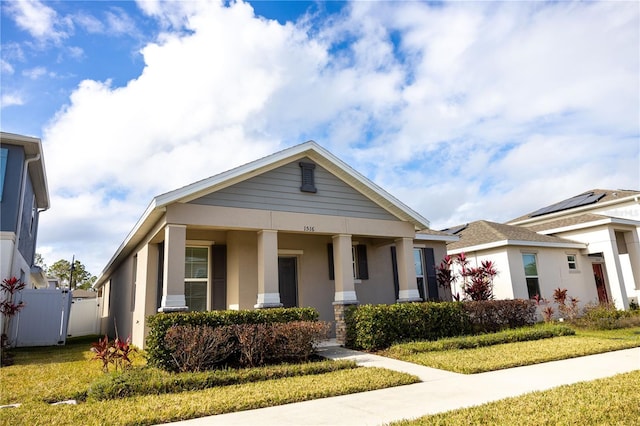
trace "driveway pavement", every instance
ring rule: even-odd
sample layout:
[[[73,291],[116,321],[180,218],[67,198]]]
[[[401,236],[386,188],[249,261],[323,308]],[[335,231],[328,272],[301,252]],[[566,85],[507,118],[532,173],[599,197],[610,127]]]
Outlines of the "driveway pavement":
[[[403,419],[409,419],[459,408],[473,406],[535,391],[544,390],[563,385],[593,380],[640,369],[640,348],[636,348],[577,358],[471,375],[466,375],[444,371],[334,346],[327,346],[320,349],[321,355],[334,359],[351,359],[365,367],[380,367],[409,373],[420,377],[421,383],[410,385],[259,409],[206,417],[173,423],[181,426],[230,425],[379,425]]]

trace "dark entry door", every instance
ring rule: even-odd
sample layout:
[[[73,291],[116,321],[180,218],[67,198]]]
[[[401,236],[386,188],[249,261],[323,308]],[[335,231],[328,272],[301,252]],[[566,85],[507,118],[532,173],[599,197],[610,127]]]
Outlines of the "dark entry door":
[[[284,307],[297,307],[297,263],[295,257],[278,257],[278,265],[279,285],[280,301]]]
[[[606,288],[603,269],[601,264],[596,264],[592,264],[599,302],[605,304],[609,302],[608,296]]]

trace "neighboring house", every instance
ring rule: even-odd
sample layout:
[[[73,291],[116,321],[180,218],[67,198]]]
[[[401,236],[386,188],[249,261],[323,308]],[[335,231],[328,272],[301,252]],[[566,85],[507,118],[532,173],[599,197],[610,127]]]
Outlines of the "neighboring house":
[[[72,291],[72,299],[74,302],[79,300],[94,299],[98,297],[98,293],[94,291],[90,290],[79,289],[75,289],[73,290]]]
[[[1,279],[15,276],[25,282],[28,288],[47,287],[46,278],[39,267],[34,265],[34,260],[40,212],[48,209],[50,204],[41,141],[37,138],[2,132],[0,136],[0,201]]]
[[[134,344],[144,346],[146,317],[157,312],[191,311],[306,306],[317,308],[321,321],[340,319],[345,307],[357,303],[388,303],[429,299],[446,299],[451,296],[436,285],[434,265],[446,254],[446,243],[458,238],[442,232],[429,230],[428,221],[314,142],[310,141],[154,198],[134,228],[112,257],[94,286],[102,295],[102,331],[113,335],[116,322],[119,335],[131,335]]]
[[[575,265],[576,269],[582,272],[586,283],[597,287],[599,300],[603,302],[611,302],[621,309],[628,309],[630,300],[637,303],[640,296],[640,190],[612,190],[594,189],[538,210],[513,220],[509,224],[524,227],[540,234],[559,237],[581,242],[587,245],[586,249],[579,254],[587,256],[586,261]]]
[[[595,189],[535,211],[504,224],[480,221],[446,230],[461,239],[447,245],[448,254],[465,253],[474,267],[484,260],[493,260],[500,273],[495,280],[495,294],[497,298],[528,298],[538,294],[551,301],[554,288],[566,288],[570,296],[577,297],[583,303],[611,302],[621,309],[627,309],[631,300],[637,303],[640,295],[640,191],[630,190],[601,190]]]
[[[582,303],[597,300],[596,285],[586,285],[583,272],[573,266],[586,262],[588,256],[579,254],[587,248],[586,244],[552,236],[542,235],[522,227],[502,224],[481,220],[448,230],[461,239],[447,245],[448,254],[457,255],[464,252],[472,267],[480,265],[482,261],[489,260],[494,261],[498,274],[494,279],[494,295],[496,299],[524,299],[533,298],[537,295],[552,301],[553,291],[557,288],[567,288],[570,296],[577,297]],[[568,261],[568,256],[573,256],[573,263]],[[461,282],[457,281],[458,293]]]

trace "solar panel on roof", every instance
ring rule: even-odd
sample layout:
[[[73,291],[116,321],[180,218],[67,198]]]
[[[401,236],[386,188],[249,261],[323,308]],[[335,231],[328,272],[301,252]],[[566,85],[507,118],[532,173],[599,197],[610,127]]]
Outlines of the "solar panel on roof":
[[[551,205],[538,210],[530,214],[529,217],[534,217],[555,212],[566,210],[595,203],[605,196],[605,193],[597,194],[593,192],[588,192]]]
[[[456,234],[467,228],[468,224],[463,224],[465,225],[461,225],[450,228],[443,230],[443,232],[446,232],[450,234]]]

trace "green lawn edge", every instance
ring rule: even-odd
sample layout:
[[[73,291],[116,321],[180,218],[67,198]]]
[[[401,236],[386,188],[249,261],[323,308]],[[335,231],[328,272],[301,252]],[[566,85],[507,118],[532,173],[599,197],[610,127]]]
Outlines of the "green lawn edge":
[[[640,415],[640,369],[611,377],[569,385],[564,385],[547,391],[538,391],[469,408],[459,409],[438,414],[425,416],[414,420],[405,420],[389,424],[389,426],[414,426],[439,425],[456,426],[479,425],[526,425],[530,426],[547,425],[636,425]]]

